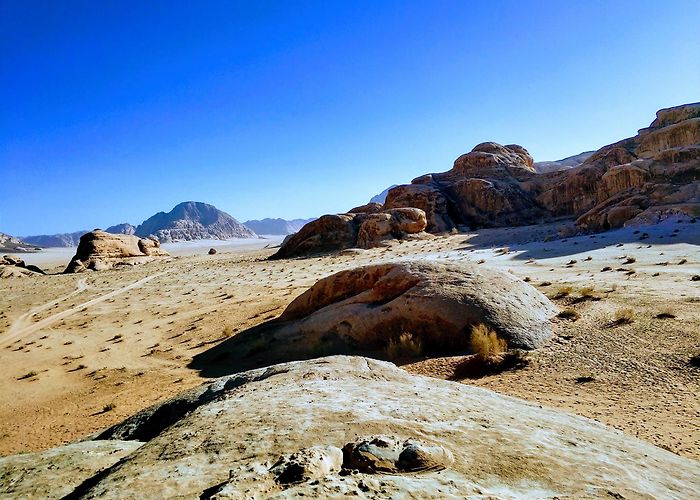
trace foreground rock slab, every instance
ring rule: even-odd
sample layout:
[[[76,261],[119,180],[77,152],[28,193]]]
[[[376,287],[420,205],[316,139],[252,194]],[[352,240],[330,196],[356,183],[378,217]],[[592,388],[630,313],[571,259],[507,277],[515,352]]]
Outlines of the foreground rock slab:
[[[217,379],[142,412],[103,433],[94,443],[113,443],[122,450],[124,440],[145,443],[98,474],[84,469],[84,480],[67,498],[276,498],[289,496],[383,498],[487,497],[508,498],[691,498],[700,489],[700,465],[593,421],[538,406],[471,386],[411,375],[389,363],[358,357],[335,356],[316,360],[283,364]],[[44,460],[10,484],[2,482],[3,495],[15,491],[29,492],[32,485],[54,482],[53,497],[66,491]],[[62,471],[84,451],[71,445],[52,450],[52,466]],[[0,460],[0,477],[6,477],[8,464],[18,457]]]
[[[99,230],[95,230],[82,235],[75,255],[64,272],[73,273],[91,270],[97,271],[111,269],[119,266],[140,264],[145,263],[160,257],[169,256],[168,252],[160,248],[160,242],[154,238],[140,238],[136,236],[125,234],[113,234]]]

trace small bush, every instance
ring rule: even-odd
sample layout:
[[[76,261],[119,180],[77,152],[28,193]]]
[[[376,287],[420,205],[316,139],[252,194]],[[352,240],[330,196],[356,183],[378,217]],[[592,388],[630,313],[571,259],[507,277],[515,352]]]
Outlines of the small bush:
[[[582,287],[580,291],[580,297],[585,299],[589,299],[594,297],[594,288],[592,287]]]
[[[403,358],[412,358],[420,356],[423,352],[423,348],[421,340],[412,334],[407,332],[402,332],[397,339],[390,339],[387,345],[386,350],[387,355],[391,360],[395,360]]]
[[[683,258],[685,259],[681,259],[678,263],[678,265],[683,265],[687,263],[687,259]]]
[[[484,324],[481,323],[473,326],[470,339],[470,348],[473,353],[483,358],[491,358],[496,357],[504,353],[507,348],[507,341],[498,337],[497,333]]]
[[[17,378],[17,380],[23,380],[37,376],[37,372],[35,371],[31,371]]]
[[[623,325],[630,324],[634,321],[635,313],[633,309],[629,308],[624,308],[617,311],[614,316],[613,323],[615,325]]]
[[[539,286],[543,287],[550,286],[552,283],[548,281],[544,281],[542,282],[541,282]]]
[[[574,289],[570,286],[563,286],[565,287],[561,287],[553,297],[555,300],[564,298],[571,294],[572,290]]]
[[[577,321],[580,317],[580,315],[576,310],[569,308],[563,310],[556,316],[560,318],[573,321]]]
[[[105,405],[102,410],[102,413],[106,413],[115,409],[116,407],[117,406],[113,403],[108,403],[110,404]]]
[[[654,316],[658,319],[673,319],[677,316],[671,312],[667,310],[665,310]]]
[[[600,272],[605,272],[612,271],[612,268],[610,266],[606,266],[600,270],[602,271]]]
[[[498,255],[505,255],[509,253],[510,251],[509,247],[501,247],[503,248],[496,249],[495,252]]]

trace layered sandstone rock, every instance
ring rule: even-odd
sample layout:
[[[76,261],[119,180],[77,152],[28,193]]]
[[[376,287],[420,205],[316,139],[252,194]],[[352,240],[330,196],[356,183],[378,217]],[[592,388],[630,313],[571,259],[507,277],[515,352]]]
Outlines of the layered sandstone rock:
[[[700,465],[594,421],[528,403],[473,386],[412,375],[391,364],[361,357],[334,356],[311,361],[287,363],[218,378],[145,410],[106,431],[93,440],[26,456],[0,457],[0,495],[19,498],[65,497],[70,498],[290,498],[409,498],[692,498],[700,488]]]
[[[423,234],[427,224],[424,211],[416,208],[408,208],[378,211],[377,203],[355,209],[369,210],[366,212],[354,212],[343,214],[323,216],[307,224],[297,233],[284,240],[279,251],[271,258],[285,258],[346,249],[353,247],[370,248],[380,245],[388,239],[409,237]]]
[[[123,234],[113,234],[98,230],[84,234],[81,238],[75,255],[64,272],[68,273],[81,272],[87,270],[102,270],[111,269],[117,266],[139,264],[151,261],[157,258],[169,255],[165,250],[161,249],[158,240],[153,238],[140,238],[136,236]]]

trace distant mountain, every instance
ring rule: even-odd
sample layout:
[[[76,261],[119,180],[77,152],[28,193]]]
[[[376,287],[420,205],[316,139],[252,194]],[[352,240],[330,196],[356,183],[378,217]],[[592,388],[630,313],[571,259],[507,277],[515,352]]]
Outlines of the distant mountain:
[[[286,235],[296,233],[305,225],[309,222],[315,220],[315,218],[305,219],[299,219],[287,220],[279,218],[267,218],[260,220],[249,220],[243,223],[247,227],[254,231],[257,235]]]
[[[62,233],[50,235],[37,235],[22,237],[23,241],[43,248],[54,247],[71,247],[78,246],[79,242],[81,236],[90,231],[86,230],[83,230],[70,233]],[[132,225],[128,223],[123,223],[117,225],[108,227],[105,231],[114,234],[126,234],[133,235],[136,228]]]
[[[545,173],[569,169],[578,166],[591,156],[595,151],[588,151],[556,161],[551,161],[535,162],[533,165],[535,169],[538,173]]]
[[[4,233],[0,233],[0,252],[29,252],[33,251],[37,249],[35,245],[30,244],[15,237],[8,235]]]
[[[108,227],[105,231],[106,232],[114,234],[118,234],[135,235],[136,227],[128,223],[122,223],[120,224]]]
[[[69,233],[62,233],[50,235],[36,235],[23,237],[24,241],[33,245],[46,248],[49,247],[72,247],[78,245],[80,237],[89,231],[85,230]]]
[[[242,224],[230,215],[211,205],[199,202],[188,201],[178,204],[169,213],[160,212],[149,218],[136,228],[136,235],[144,237],[154,234],[161,242],[182,241],[205,239],[256,238],[256,233]]]
[[[398,186],[394,184],[383,191],[381,193],[374,196],[370,199],[369,203],[377,203],[384,204],[385,200],[390,189],[391,189]]]

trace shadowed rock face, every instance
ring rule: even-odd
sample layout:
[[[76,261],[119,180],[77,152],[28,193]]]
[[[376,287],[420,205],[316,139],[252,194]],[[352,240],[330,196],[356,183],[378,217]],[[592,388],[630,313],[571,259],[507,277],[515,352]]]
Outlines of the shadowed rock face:
[[[562,171],[552,166],[535,168],[532,158],[524,147],[516,145],[502,145],[490,142],[479,144],[471,151],[456,159],[450,171],[426,174],[405,185],[400,185],[389,189],[381,211],[411,207],[420,209],[425,213],[428,233],[439,233],[481,227],[528,225],[549,221],[561,217],[573,217],[580,229],[597,231],[620,227],[625,224],[652,220],[680,213],[700,215],[700,102],[661,110],[650,127],[640,130],[638,135],[604,147],[594,153],[584,153],[562,161]],[[314,251],[313,240],[309,240],[305,248],[295,251],[294,255]],[[312,227],[317,241],[323,241],[323,225]],[[288,252],[284,243],[279,255],[283,256]],[[353,244],[348,237],[345,248]],[[372,211],[380,211],[373,204]]]
[[[307,224],[297,233],[284,240],[280,249],[272,258],[278,259],[339,250],[353,247],[370,248],[380,245],[388,239],[422,236],[427,224],[424,211],[414,208],[407,208],[378,211],[381,206],[374,203],[353,209],[350,214],[326,215]]]
[[[86,233],[82,236],[75,255],[64,272],[69,273],[81,272],[87,270],[102,270],[111,269],[117,266],[140,264],[165,256],[169,255],[165,250],[161,249],[158,240],[146,238],[142,239],[136,236],[123,234],[113,234],[98,230]]]
[[[63,485],[54,491],[69,498],[276,498],[303,495],[314,498],[342,497],[399,498],[408,495],[421,498],[459,497],[568,498],[693,498],[700,487],[700,465],[591,420],[548,409],[468,385],[411,375],[391,364],[359,357],[334,356],[311,361],[287,363],[220,378],[144,410],[105,432],[95,440],[33,454],[28,461],[21,455],[0,459],[0,494],[28,498],[45,496],[46,486],[55,480]],[[85,461],[85,453],[96,453],[94,460]],[[103,455],[111,448],[115,455]]]

